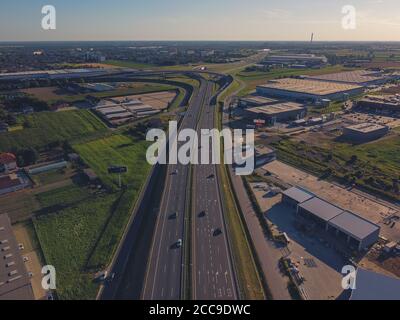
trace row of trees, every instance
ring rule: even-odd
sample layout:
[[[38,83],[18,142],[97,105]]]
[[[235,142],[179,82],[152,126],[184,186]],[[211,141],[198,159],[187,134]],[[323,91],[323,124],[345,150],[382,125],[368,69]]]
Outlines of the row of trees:
[[[20,149],[15,152],[18,166],[21,167],[32,165],[36,163],[39,157],[39,155],[36,149],[31,147],[27,148]]]

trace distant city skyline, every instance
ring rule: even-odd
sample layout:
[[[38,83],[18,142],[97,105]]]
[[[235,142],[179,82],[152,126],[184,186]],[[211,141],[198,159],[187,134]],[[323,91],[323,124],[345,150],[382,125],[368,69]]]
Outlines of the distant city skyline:
[[[313,32],[315,41],[400,41],[400,0],[356,0],[350,1],[334,0],[330,1],[306,0],[282,0],[278,2],[266,0],[250,0],[246,2],[239,0],[197,1],[169,0],[149,0],[145,1],[131,0],[123,0],[107,1],[103,0],[67,1],[55,0],[47,2],[40,0],[22,0],[16,1],[2,0],[0,14],[0,41],[55,41],[158,40],[196,40],[299,41],[309,41]],[[41,28],[42,13],[40,8],[49,4],[55,6],[57,13],[57,30],[46,31]],[[342,27],[342,8],[347,5],[355,6],[357,26],[354,30],[347,30]]]

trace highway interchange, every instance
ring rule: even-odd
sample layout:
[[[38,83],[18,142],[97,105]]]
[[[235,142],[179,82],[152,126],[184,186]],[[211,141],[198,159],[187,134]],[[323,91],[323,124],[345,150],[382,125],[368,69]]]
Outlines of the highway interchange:
[[[126,298],[131,296],[128,291],[134,289],[126,283],[125,274],[131,272],[128,256],[132,256],[136,261],[133,268],[144,268],[143,263],[146,263],[141,292],[138,298],[146,300],[166,300],[189,299],[206,300],[225,299],[238,300],[238,287],[230,250],[228,235],[226,228],[218,181],[217,165],[183,165],[178,163],[167,165],[164,186],[154,222],[153,235],[147,254],[147,259],[139,263],[137,254],[135,255],[133,242],[140,241],[138,234],[142,231],[135,223],[131,223],[109,270],[109,274],[115,274],[115,280],[105,283],[99,295],[100,299]],[[178,131],[187,128],[198,130],[200,140],[200,129],[212,129],[215,125],[215,106],[210,105],[214,83],[198,76],[200,86],[194,92],[186,112],[181,121]],[[141,219],[146,219],[145,213]],[[182,245],[177,243],[182,240]],[[136,219],[133,212],[133,220]]]

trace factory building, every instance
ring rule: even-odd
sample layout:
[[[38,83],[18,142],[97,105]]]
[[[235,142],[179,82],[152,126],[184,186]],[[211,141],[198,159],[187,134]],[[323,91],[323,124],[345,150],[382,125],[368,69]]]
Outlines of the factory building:
[[[266,124],[272,125],[277,122],[293,120],[304,118],[307,112],[306,107],[302,104],[291,102],[281,102],[275,104],[253,107],[245,109],[245,113],[246,117],[250,120],[260,120],[265,121]]]
[[[315,80],[320,81],[346,84],[359,85],[365,87],[375,85],[380,85],[385,83],[392,79],[392,77],[383,75],[381,72],[364,70],[354,70],[356,71],[351,71],[335,73],[327,74],[312,76],[304,76],[305,79]]]
[[[353,213],[345,211],[340,214],[332,219],[328,223],[328,231],[332,232],[336,237],[341,238],[348,243],[351,247],[358,248],[358,251],[369,247],[377,241],[379,237],[380,227],[377,225]]]
[[[26,80],[57,79],[67,79],[98,76],[111,74],[119,72],[117,70],[100,68],[90,68],[86,69],[68,69],[54,70],[32,71],[25,72],[7,73],[0,73],[0,80],[8,81],[17,80]]]
[[[364,301],[373,300],[371,301],[382,300],[390,301],[400,300],[400,279],[360,268],[358,268],[356,272],[356,285],[354,289],[351,289],[349,300],[360,300]]]
[[[296,209],[296,214],[297,218],[307,221],[307,224],[312,224],[324,230],[334,238],[354,249],[360,251],[369,247],[375,243],[379,237],[380,227],[373,223],[351,212],[347,211],[316,196],[312,193],[300,187],[292,187],[282,193],[282,202]]]
[[[362,123],[343,128],[343,137],[347,140],[358,143],[368,142],[373,140],[378,139],[386,135],[389,131],[389,127],[387,126],[377,124],[373,123]]]
[[[275,104],[278,103],[278,100],[262,96],[252,95],[250,95],[239,99],[239,107],[243,108],[256,107],[267,105]]]
[[[371,111],[376,113],[387,114],[400,113],[400,95],[385,95],[383,96],[367,96],[357,102],[356,109],[361,109],[361,110],[370,112]]]
[[[159,113],[161,110],[148,105],[144,105],[141,101],[140,104],[125,103],[119,104],[113,104],[101,105],[95,108],[95,111],[104,119],[114,125],[122,124],[134,118],[138,118],[147,116]]]
[[[271,65],[293,66],[297,66],[301,65],[306,67],[321,66],[327,64],[328,60],[325,56],[317,56],[313,54],[288,54],[284,55],[268,55],[262,64]]]
[[[362,86],[357,85],[320,81],[316,80],[293,78],[280,79],[272,80],[263,85],[257,86],[256,91],[258,95],[262,95],[293,100],[318,102],[326,99],[333,100],[347,100],[349,97],[361,94],[364,90]]]
[[[282,201],[292,207],[292,208],[296,209],[298,205],[314,197],[315,197],[315,195],[307,190],[300,187],[291,187],[293,188],[288,189],[282,193]]]

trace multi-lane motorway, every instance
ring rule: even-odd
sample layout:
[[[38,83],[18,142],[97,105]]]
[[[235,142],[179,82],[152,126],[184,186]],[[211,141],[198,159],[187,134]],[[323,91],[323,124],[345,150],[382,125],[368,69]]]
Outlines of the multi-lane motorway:
[[[233,270],[229,246],[219,191],[217,170],[216,165],[210,164],[193,165],[193,181],[189,184],[190,165],[169,165],[167,180],[153,241],[143,293],[143,299],[181,299],[186,285],[191,288],[191,298],[204,300],[211,299],[237,299],[237,287]],[[212,84],[202,80],[199,91],[182,124],[181,129],[188,128],[197,129],[199,140],[201,136],[201,129],[214,129],[214,119],[215,111],[213,107],[209,105],[212,92]],[[191,245],[189,252],[191,264],[186,266],[184,253],[188,244],[184,242],[189,237],[185,237],[185,231],[190,233]],[[188,285],[184,280],[186,268],[190,268],[191,278]],[[180,238],[183,242],[181,248],[175,245]],[[191,203],[190,209],[187,203]],[[188,219],[188,213],[192,216]]]
[[[178,299],[183,298],[184,275],[185,261],[184,252],[186,244],[183,241],[185,238],[185,225],[187,228],[187,214],[190,192],[189,178],[190,172],[190,165],[177,164],[168,166],[167,177],[154,236],[149,259],[147,272],[143,290],[142,298],[151,300]],[[201,79],[201,85],[187,111],[179,129],[180,130],[188,128],[196,129],[199,115],[203,107],[205,97],[207,94],[208,87],[205,81]],[[178,245],[178,240],[182,240],[182,245]],[[178,142],[178,148],[181,146]]]
[[[105,284],[99,296],[103,299],[111,299],[119,297],[124,299],[137,296],[137,292],[141,289],[140,298],[148,300],[171,300],[188,298],[208,300],[221,299],[238,299],[237,283],[232,262],[219,189],[217,168],[214,164],[184,165],[179,163],[168,165],[163,189],[152,228],[152,237],[146,237],[148,245],[139,243],[143,237],[137,235],[141,232],[139,224],[133,223],[123,240],[109,273],[116,274],[114,280]],[[188,108],[180,124],[178,131],[188,128],[198,131],[200,140],[200,129],[214,129],[215,115],[215,107],[210,105],[213,83],[200,78],[200,86],[194,93]],[[143,260],[139,261],[140,257],[132,251],[139,247]],[[135,279],[135,274],[143,274],[142,281]],[[146,214],[140,214],[141,219],[146,219]],[[178,143],[178,148],[184,143]]]
[[[200,164],[193,166],[192,233],[192,248],[191,252],[192,256],[192,298],[197,300],[232,299],[237,299],[236,281],[233,270],[227,233],[219,189],[217,168],[215,164]],[[215,107],[209,105],[210,98],[208,96],[201,114],[198,129],[198,137],[202,136],[201,129],[213,129],[215,124]],[[212,146],[210,144],[208,152],[210,162],[211,160]]]

